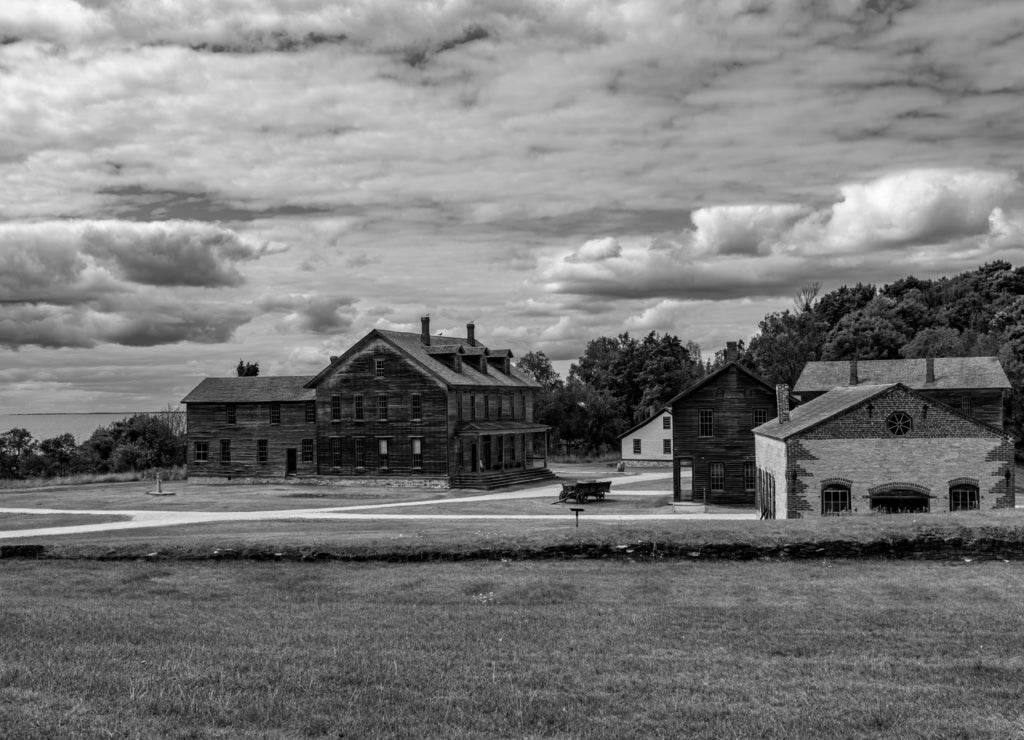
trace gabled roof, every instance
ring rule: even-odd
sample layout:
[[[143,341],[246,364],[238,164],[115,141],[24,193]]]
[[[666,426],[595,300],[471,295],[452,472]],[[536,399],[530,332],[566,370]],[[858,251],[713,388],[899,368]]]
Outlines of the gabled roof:
[[[864,385],[900,383],[917,390],[972,389],[1010,389],[1010,384],[997,357],[934,357],[934,382],[927,382],[927,359],[857,360],[857,372],[859,383]],[[850,385],[850,361],[839,361],[816,361],[807,363],[793,389],[794,393],[809,391],[828,391],[834,388]]]
[[[419,333],[373,329],[317,375],[307,381],[306,386],[313,389],[335,367],[346,360],[353,352],[370,339],[377,337],[383,340],[445,384],[455,387],[487,386],[509,389],[530,389],[539,388],[541,384],[512,366],[508,375],[496,369],[484,374],[472,362],[466,361],[461,364],[462,372],[455,371],[449,363],[439,358],[448,355],[459,354],[465,357],[487,355],[488,349],[477,341],[471,345],[468,339],[444,336],[431,336],[431,345],[424,345]]]
[[[791,410],[789,423],[780,424],[777,417],[753,429],[755,435],[760,434],[774,439],[783,440],[826,421],[896,386],[898,384],[872,384],[836,388]]]
[[[666,404],[670,409],[674,403],[695,392],[721,375],[731,368],[734,368],[743,373],[762,385],[773,393],[775,392],[775,385],[758,375],[748,368],[736,361],[732,361],[727,363],[717,370],[703,377],[681,392],[669,400]]]
[[[946,412],[960,417],[1001,437],[1006,435],[1004,431],[993,425],[972,418],[955,409],[944,404],[939,404],[906,385],[901,383],[891,383],[838,387],[791,410],[789,423],[781,424],[777,418],[769,421],[753,429],[754,434],[780,440],[785,440],[797,434],[811,429],[879,396],[886,394],[895,389],[900,389],[919,398],[923,403],[941,406]]]
[[[620,440],[628,436],[637,430],[662,418],[665,413],[672,414],[672,409],[670,405],[659,408],[655,413],[636,425],[617,436]]]
[[[243,376],[241,377],[227,377],[205,378],[180,402],[185,403],[208,403],[283,402],[295,402],[315,399],[315,391],[304,386],[310,380],[310,376]]]

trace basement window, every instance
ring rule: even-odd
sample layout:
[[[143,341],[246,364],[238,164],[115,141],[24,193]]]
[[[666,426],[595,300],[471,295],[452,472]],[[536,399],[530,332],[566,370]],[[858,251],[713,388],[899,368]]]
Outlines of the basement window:
[[[950,511],[971,510],[976,510],[980,508],[980,498],[978,486],[964,485],[958,485],[950,488],[949,495]]]
[[[843,513],[852,511],[850,487],[836,484],[831,484],[823,488],[821,500],[822,502],[822,516],[838,515]]]

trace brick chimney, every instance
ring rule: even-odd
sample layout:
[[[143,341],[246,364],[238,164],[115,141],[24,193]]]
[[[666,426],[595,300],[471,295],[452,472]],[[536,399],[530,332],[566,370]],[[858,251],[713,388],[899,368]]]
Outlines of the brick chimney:
[[[467,343],[471,346],[476,346],[475,335],[475,325],[472,321],[466,325],[467,337]]]
[[[428,347],[431,343],[430,336],[430,317],[429,315],[421,317],[421,342]]]
[[[738,357],[737,342],[733,341],[729,341],[726,346],[725,357],[725,362],[734,362],[738,361]]]
[[[849,386],[855,386],[859,384],[858,371],[858,363],[857,359],[851,359],[850,362],[850,369]]]
[[[777,416],[779,424],[784,424],[790,422],[790,408],[789,403],[790,389],[787,384],[779,384],[776,386]]]
[[[932,357],[926,357],[926,383],[935,383],[935,359]]]

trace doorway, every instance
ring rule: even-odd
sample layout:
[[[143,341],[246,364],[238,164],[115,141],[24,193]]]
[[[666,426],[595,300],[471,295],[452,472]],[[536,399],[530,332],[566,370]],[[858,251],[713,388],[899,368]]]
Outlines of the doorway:
[[[286,451],[286,475],[294,475],[297,471],[297,450],[294,448],[288,448]]]

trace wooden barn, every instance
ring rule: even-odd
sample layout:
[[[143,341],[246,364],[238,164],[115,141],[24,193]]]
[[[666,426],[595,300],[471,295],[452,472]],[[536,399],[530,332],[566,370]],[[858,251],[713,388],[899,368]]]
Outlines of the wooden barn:
[[[673,488],[675,501],[685,500],[681,485],[681,467],[692,467],[692,486],[689,500],[718,504],[753,505],[755,501],[756,471],[753,428],[774,417],[776,405],[774,386],[737,361],[736,343],[731,342],[727,345],[725,365],[692,385],[669,402],[673,424]]]
[[[467,325],[466,338],[431,336],[428,317],[423,317],[420,334],[374,329],[312,378],[206,378],[185,400],[189,423],[190,479],[235,477],[257,479],[291,476],[340,483],[488,488],[551,477],[546,458],[548,427],[533,421],[534,396],[540,385],[512,365],[512,351],[488,348],[476,339],[474,324]],[[261,440],[263,453],[236,460],[235,447],[251,445],[252,439]],[[290,391],[289,400],[271,400],[262,392],[272,387]],[[213,454],[226,441],[231,454],[229,467]],[[269,408],[280,407],[278,427],[268,431]],[[225,422],[227,405],[234,406],[236,422]],[[233,394],[228,391],[234,381],[242,382]]]

